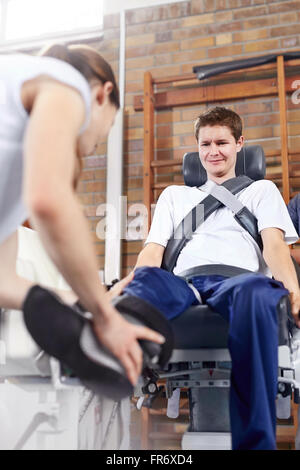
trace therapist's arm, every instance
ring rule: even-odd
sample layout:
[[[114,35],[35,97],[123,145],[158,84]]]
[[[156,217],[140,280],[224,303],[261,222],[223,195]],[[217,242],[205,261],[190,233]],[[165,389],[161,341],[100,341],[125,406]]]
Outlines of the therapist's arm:
[[[299,311],[300,309],[300,294],[299,285],[295,269],[291,257],[289,248],[284,239],[283,232],[276,228],[266,228],[261,231],[261,233],[263,244],[263,256],[272,273],[273,277],[277,280],[282,282],[287,290],[289,290],[293,316],[298,327],[300,327]]]

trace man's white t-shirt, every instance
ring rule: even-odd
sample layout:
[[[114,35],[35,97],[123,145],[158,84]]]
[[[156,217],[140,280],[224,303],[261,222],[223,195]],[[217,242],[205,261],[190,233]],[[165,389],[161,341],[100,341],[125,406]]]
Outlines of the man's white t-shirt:
[[[234,219],[234,215],[230,209],[222,207],[209,216],[196,230],[181,252],[173,272],[178,274],[192,267],[211,264],[222,264],[240,267],[255,272],[260,272],[268,276],[271,274],[256,243],[248,232]],[[149,234],[145,243],[153,242],[166,247],[168,241],[176,228],[187,214],[209,194],[209,188],[216,183],[209,180],[201,187],[175,186],[169,186],[163,191],[158,200]],[[267,180],[258,180],[240,192],[236,196],[242,204],[248,208],[257,219],[259,232],[265,228],[274,227],[282,230],[287,244],[291,244],[297,242],[298,236],[291,220],[282,196],[274,183]]]
[[[84,101],[86,112],[85,122],[81,129],[80,134],[87,127],[90,117],[91,96],[89,83],[75,68],[63,61],[48,57],[41,57],[18,54],[0,56],[0,243],[16,230],[27,218],[27,211],[22,200],[23,164],[23,138],[29,119],[29,115],[23,106],[21,98],[21,86],[27,81],[36,77],[46,75],[72,87],[79,91]],[[46,147],[49,142],[45,142]]]

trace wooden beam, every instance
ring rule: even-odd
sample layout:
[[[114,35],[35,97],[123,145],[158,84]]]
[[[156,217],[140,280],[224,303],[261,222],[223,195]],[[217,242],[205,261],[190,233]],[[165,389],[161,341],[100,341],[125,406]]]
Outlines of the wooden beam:
[[[277,68],[278,90],[279,103],[280,121],[281,154],[283,189],[283,197],[286,204],[289,202],[290,196],[289,170],[288,165],[288,141],[287,122],[286,99],[286,88],[285,77],[284,60],[283,56],[277,56]]]
[[[189,81],[194,79],[199,81],[195,73],[184,74],[172,76],[164,77],[153,78],[153,82],[155,85],[159,85],[163,84]],[[234,75],[236,76],[238,75],[242,76],[246,73],[259,72],[269,70],[276,68],[274,63],[267,64],[258,66],[250,67],[246,69],[240,70],[236,70],[217,75],[216,78],[221,76],[226,77]],[[293,59],[285,62],[285,66],[294,67],[300,65],[300,59]]]
[[[261,80],[254,80],[238,83],[231,83],[203,86],[198,85],[194,87],[183,89],[173,89],[163,92],[159,92],[154,95],[155,103],[155,109],[162,109],[177,106],[186,106],[204,103],[249,98],[263,96],[272,96],[277,95],[278,91],[277,82],[277,78],[269,78]],[[137,112],[143,110],[144,95],[139,95],[134,97],[134,108]],[[288,77],[285,81],[285,89],[288,94],[294,91],[291,87],[292,82],[298,77],[296,76]]]
[[[154,201],[153,186],[153,171],[151,167],[151,163],[154,159],[154,98],[152,76],[150,72],[146,72],[144,76],[144,175],[143,179],[144,193],[144,204],[147,209],[148,217],[148,232],[151,224],[151,205]]]
[[[156,160],[151,162],[151,167],[153,168],[157,168],[173,166],[181,166],[183,162],[183,159],[172,159],[168,160]]]
[[[149,408],[142,407],[141,410],[141,450],[145,450],[149,449],[149,438],[150,424],[149,419],[150,415]]]
[[[194,79],[198,81],[197,77],[195,73],[190,73],[192,74],[187,74],[172,76],[158,78],[154,78],[153,81],[154,84],[160,84],[173,83],[173,82],[194,80]]]

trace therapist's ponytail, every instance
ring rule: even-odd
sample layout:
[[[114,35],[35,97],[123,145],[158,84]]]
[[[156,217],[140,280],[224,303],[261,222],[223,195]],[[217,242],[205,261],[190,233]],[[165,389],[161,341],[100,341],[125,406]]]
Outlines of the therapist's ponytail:
[[[115,105],[117,109],[120,107],[119,96],[119,92],[115,77],[111,67],[100,54],[94,49],[85,45],[77,45],[67,46],[60,44],[56,44],[49,46],[42,50],[39,55],[43,56],[52,57],[66,62],[78,70],[91,85],[95,80],[99,81],[103,84],[109,80],[114,85],[109,97],[111,102],[111,103]]]

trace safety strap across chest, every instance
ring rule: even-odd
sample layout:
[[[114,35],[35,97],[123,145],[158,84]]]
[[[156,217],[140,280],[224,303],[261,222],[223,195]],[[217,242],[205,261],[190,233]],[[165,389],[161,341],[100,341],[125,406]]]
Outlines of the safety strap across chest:
[[[261,237],[258,231],[257,220],[247,207],[242,205],[235,195],[253,183],[251,179],[246,176],[239,176],[228,180],[220,185],[214,185],[209,195],[190,211],[184,218],[177,227],[169,240],[165,250],[162,262],[162,268],[168,271],[173,271],[180,253],[186,244],[192,237],[193,232],[214,212],[221,207],[228,207],[234,213],[234,217],[239,224],[251,235],[261,250],[263,248]]]

